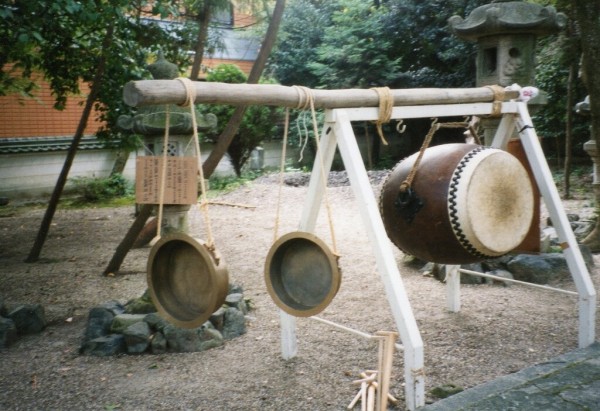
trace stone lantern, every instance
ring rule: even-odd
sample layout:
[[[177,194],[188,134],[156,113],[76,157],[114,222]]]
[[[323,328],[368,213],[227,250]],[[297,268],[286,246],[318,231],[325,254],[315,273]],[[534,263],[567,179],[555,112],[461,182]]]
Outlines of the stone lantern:
[[[144,142],[145,154],[149,156],[163,156],[167,108],[163,105],[142,106],[135,115],[131,116],[124,115],[120,116],[116,125],[124,132],[137,134],[142,136]],[[169,138],[166,146],[167,156],[175,157],[188,156],[195,156],[195,145],[192,140],[193,136],[193,122],[189,107],[184,107],[170,104],[168,108],[169,118]],[[187,212],[191,209],[189,205],[170,205],[165,205],[162,224],[163,232],[174,231],[188,232]],[[154,79],[173,79],[179,76],[179,71],[176,65],[166,60],[160,52],[157,61],[148,66],[148,70],[152,75]],[[213,114],[202,115],[201,113],[196,113],[197,131],[203,131],[215,128],[217,124],[217,117]]]
[[[452,16],[448,21],[451,30],[457,37],[477,43],[476,74],[476,86],[499,85],[505,87],[515,84],[522,86],[535,86],[535,53],[537,37],[557,33],[567,25],[567,17],[562,13],[557,13],[554,7],[519,1],[497,0],[474,9],[468,17]],[[525,240],[516,250],[535,252],[540,251],[539,219],[539,191],[537,190],[535,209],[534,222]],[[534,187],[537,188],[531,169],[517,135],[508,142],[507,151],[518,157],[528,171]],[[480,119],[486,146],[491,144],[500,120],[488,117]],[[529,102],[530,111],[534,110],[536,105],[545,104],[545,93],[541,93]]]
[[[563,13],[559,13],[551,6],[544,7],[540,5],[523,1],[516,1],[496,0],[490,4],[478,7],[465,19],[459,16],[452,16],[448,21],[451,30],[457,37],[470,41],[476,41],[478,46],[476,86],[494,85],[508,86],[514,83],[524,86],[534,85],[535,79],[535,51],[537,37],[559,32],[567,25],[567,18]]]
[[[465,19],[459,16],[452,16],[448,21],[452,33],[465,40],[477,42],[476,86],[497,85],[506,87],[515,83],[521,86],[535,86],[535,54],[537,37],[559,32],[567,25],[567,17],[562,13],[557,13],[554,7],[519,1],[496,0],[490,4],[478,7]],[[490,119],[482,121],[486,144],[491,143],[498,122]],[[529,102],[530,106],[544,104],[545,94],[541,93]]]

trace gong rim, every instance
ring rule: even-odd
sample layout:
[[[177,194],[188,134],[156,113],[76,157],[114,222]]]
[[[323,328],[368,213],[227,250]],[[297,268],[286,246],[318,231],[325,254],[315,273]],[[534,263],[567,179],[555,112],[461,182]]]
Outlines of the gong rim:
[[[338,265],[338,259],[324,242],[312,233],[298,231],[283,235],[272,244],[266,259],[264,274],[267,290],[275,304],[288,314],[298,317],[310,317],[323,311],[331,302],[337,293],[341,283],[341,272]]]
[[[204,324],[217,309],[224,303],[228,290],[228,274],[225,262],[216,250],[209,250],[205,242],[183,233],[172,233],[161,238],[152,248],[149,255],[147,267],[147,282],[150,295],[160,315],[176,326],[184,328],[195,328]]]

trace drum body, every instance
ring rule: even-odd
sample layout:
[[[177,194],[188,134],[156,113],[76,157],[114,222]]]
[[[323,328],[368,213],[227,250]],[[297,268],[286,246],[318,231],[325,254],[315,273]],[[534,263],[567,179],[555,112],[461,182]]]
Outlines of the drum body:
[[[399,249],[424,261],[448,264],[471,263],[504,255],[520,244],[527,234],[533,217],[534,199],[533,190],[526,170],[514,156],[502,150],[467,144],[444,144],[426,149],[411,186],[412,196],[400,191],[400,185],[405,181],[417,157],[417,153],[398,163],[384,184],[380,198],[380,209],[387,235]]]
[[[170,322],[180,327],[187,328],[196,328],[205,323],[210,317],[224,302],[228,292],[228,273],[225,263],[216,250],[209,250],[204,242],[181,232],[175,232],[163,237],[153,246],[150,252],[147,267],[147,281],[151,297],[159,313]]]
[[[341,274],[337,262],[337,258],[329,249],[325,243],[312,233],[304,232],[291,232],[280,237],[271,247],[266,259],[264,274],[268,292],[277,306],[289,314],[298,317],[307,317],[317,314],[326,308],[338,292],[341,281]]]

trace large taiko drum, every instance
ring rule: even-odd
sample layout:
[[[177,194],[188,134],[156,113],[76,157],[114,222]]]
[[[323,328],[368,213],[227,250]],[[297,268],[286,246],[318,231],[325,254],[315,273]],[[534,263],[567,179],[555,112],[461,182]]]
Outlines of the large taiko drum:
[[[175,232],[162,237],[152,248],[150,252],[147,267],[147,281],[151,297],[159,313],[170,322],[180,327],[187,328],[196,328],[205,323],[215,311],[219,309],[225,301],[228,291],[228,273],[226,265],[217,250],[209,249],[206,243],[181,232]]]
[[[394,244],[404,252],[425,261],[447,264],[460,264],[476,262],[506,254],[519,245],[527,234],[534,214],[534,198],[532,186],[526,170],[514,156],[502,150],[467,144],[444,144],[426,149],[419,165],[409,190],[401,190],[401,185],[409,174],[417,157],[417,153],[398,163],[384,184],[380,197],[380,209],[387,234]]]

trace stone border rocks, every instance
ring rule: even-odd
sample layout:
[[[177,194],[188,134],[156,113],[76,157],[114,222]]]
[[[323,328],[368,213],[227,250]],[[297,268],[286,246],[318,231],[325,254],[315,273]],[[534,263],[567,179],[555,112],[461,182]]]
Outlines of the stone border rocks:
[[[8,347],[17,341],[19,335],[30,334],[35,334],[44,330],[48,324],[43,306],[39,304],[30,304],[20,305],[9,312],[3,300],[0,297],[0,349]]]
[[[175,326],[159,316],[147,292],[142,296],[123,305],[116,301],[108,301],[90,310],[82,344],[79,352],[84,355],[107,356],[122,354],[161,354],[171,352],[198,352],[223,345],[225,341],[240,336],[246,332],[246,316],[250,306],[243,296],[243,291],[240,286],[230,285],[225,302],[202,326],[192,329],[186,329]]]

